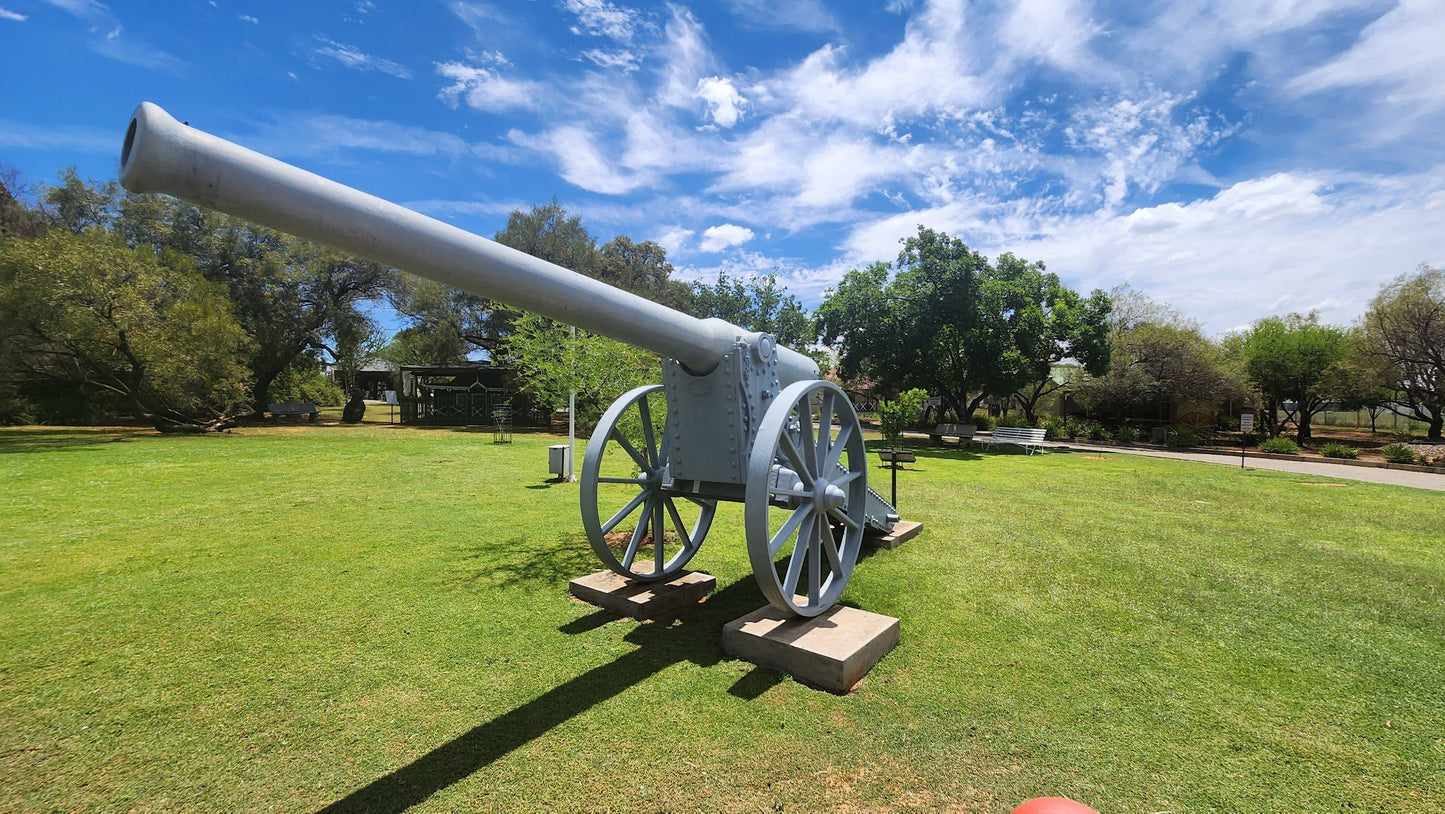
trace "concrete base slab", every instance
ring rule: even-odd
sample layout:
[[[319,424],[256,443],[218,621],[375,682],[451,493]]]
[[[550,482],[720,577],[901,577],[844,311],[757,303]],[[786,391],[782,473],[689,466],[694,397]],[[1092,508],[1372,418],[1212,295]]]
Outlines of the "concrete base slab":
[[[923,523],[914,521],[900,521],[895,523],[893,529],[885,535],[875,537],[871,535],[868,539],[880,547],[888,549],[894,549],[917,536],[923,528]]]
[[[645,582],[628,579],[610,570],[604,570],[570,581],[570,592],[577,598],[616,613],[638,619],[652,619],[671,616],[699,602],[716,587],[716,578],[706,573],[683,571],[669,582]]]
[[[721,647],[730,655],[789,674],[807,684],[836,693],[846,693],[866,675],[899,642],[900,624],[898,619],[853,608],[838,606],[814,618],[803,618],[768,606],[724,625]]]

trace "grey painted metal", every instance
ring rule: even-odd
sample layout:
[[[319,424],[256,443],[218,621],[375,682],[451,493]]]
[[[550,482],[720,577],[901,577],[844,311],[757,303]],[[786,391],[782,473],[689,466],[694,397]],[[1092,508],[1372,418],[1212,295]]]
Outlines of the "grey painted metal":
[[[764,416],[750,458],[744,517],[749,559],[762,592],[775,607],[806,617],[819,615],[834,605],[850,578],[861,547],[865,521],[867,460],[861,426],[846,393],[830,381],[799,382],[782,389]],[[830,438],[835,415],[840,427],[836,438]],[[786,561],[777,559],[792,542]],[[816,419],[812,403],[818,401]]]
[[[133,114],[122,149],[120,181],[131,192],[160,192],[326,244],[354,254],[598,333],[677,360],[696,372],[710,372],[741,338],[753,345],[771,345],[772,339],[717,319],[699,319],[311,173],[180,123],[153,103],[142,103]],[[811,359],[790,349],[778,348],[778,376],[783,383],[816,379],[819,371]]]
[[[697,498],[672,491],[668,448],[663,442],[670,418],[659,433],[648,397],[664,390],[660,385],[638,387],[617,399],[603,415],[588,445],[583,464],[580,489],[583,524],[591,546],[605,566],[619,574],[642,581],[667,580],[681,571],[701,547],[715,514],[717,500]],[[637,484],[638,493],[621,508],[608,507],[611,516],[604,520],[599,512],[599,484],[619,481],[601,475],[602,462],[609,451],[622,451],[634,462],[638,474],[621,485]],[[636,571],[636,555],[646,534],[650,531],[654,541],[663,541],[663,547],[655,547],[651,571]],[[634,529],[621,559],[610,548],[606,538],[616,527],[625,526],[631,518]],[[623,419],[633,414],[647,430],[640,446],[628,440],[621,430]],[[690,530],[676,504],[680,500],[689,500],[699,506],[698,515]],[[669,519],[679,536],[676,553],[666,554],[666,531]]]

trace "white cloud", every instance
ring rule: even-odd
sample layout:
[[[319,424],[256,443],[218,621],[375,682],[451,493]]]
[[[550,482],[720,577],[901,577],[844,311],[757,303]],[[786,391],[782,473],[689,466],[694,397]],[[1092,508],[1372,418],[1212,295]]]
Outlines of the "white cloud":
[[[68,126],[47,126],[0,119],[0,147],[36,150],[71,151],[89,153],[115,153],[118,148],[116,134],[99,128]]]
[[[624,71],[633,71],[639,67],[640,56],[632,51],[624,49],[613,51],[606,51],[599,49],[589,49],[582,52],[582,56],[597,66],[608,69],[620,69]]]
[[[745,23],[757,28],[779,28],[813,32],[835,32],[841,30],[840,21],[821,0],[727,0],[727,6],[732,13],[742,18]]]
[[[315,54],[333,59],[349,68],[365,72],[376,71],[403,79],[412,79],[412,72],[403,65],[387,59],[368,54],[353,46],[340,43],[320,35],[316,38],[324,45],[315,50]]]
[[[1440,80],[1445,73],[1445,13],[1437,0],[1402,0],[1397,6],[1367,26],[1353,45],[1338,57],[1296,78],[1291,86],[1300,92],[1311,93],[1346,87],[1381,86],[1389,90],[1385,100],[1402,106],[1419,107],[1432,111],[1445,107],[1445,89]]]
[[[558,164],[560,173],[565,180],[588,191],[612,195],[629,192],[643,185],[645,180],[639,175],[614,166],[595,145],[593,135],[583,127],[566,125],[542,134],[536,138],[536,146],[550,154]]]
[[[735,224],[727,223],[705,229],[699,245],[700,250],[707,253],[714,253],[746,243],[754,238],[754,232],[750,229]]]
[[[258,18],[250,15],[238,15],[239,20],[253,24],[258,24],[259,22]]]
[[[714,76],[700,78],[697,87],[697,96],[705,102],[712,120],[719,126],[726,129],[731,128],[736,124],[743,114],[747,101],[736,89],[730,79]]]
[[[3,7],[0,7],[0,19],[8,20],[18,22],[24,22],[29,19],[27,15],[11,11]]]
[[[688,247],[692,237],[696,234],[694,230],[678,226],[670,226],[659,235],[651,239],[665,248],[669,255],[675,255],[685,251]]]
[[[578,17],[578,25],[572,29],[573,33],[607,37],[624,43],[631,42],[640,22],[640,15],[636,10],[601,0],[563,0],[562,4],[565,9]]]
[[[148,69],[175,71],[184,67],[184,63],[173,55],[130,38],[122,38],[123,27],[118,16],[108,6],[93,0],[43,0],[49,4],[63,10],[85,24],[88,43],[91,50],[109,58]]]
[[[446,78],[452,80],[452,84],[439,91],[438,98],[455,109],[460,100],[475,110],[494,112],[516,109],[536,109],[545,88],[534,82],[504,77],[494,69],[458,62],[436,63],[437,72]]]

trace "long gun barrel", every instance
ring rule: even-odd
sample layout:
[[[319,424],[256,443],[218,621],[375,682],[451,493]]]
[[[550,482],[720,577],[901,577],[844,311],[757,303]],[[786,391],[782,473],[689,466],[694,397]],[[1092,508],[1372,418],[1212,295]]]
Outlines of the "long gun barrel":
[[[159,192],[271,227],[624,342],[678,361],[700,375],[712,371],[742,336],[757,336],[721,319],[699,319],[253,151],[178,122],[157,105],[143,102],[133,114],[122,149],[120,181],[132,193]],[[817,365],[804,355],[779,346],[777,376],[783,385],[817,378]]]

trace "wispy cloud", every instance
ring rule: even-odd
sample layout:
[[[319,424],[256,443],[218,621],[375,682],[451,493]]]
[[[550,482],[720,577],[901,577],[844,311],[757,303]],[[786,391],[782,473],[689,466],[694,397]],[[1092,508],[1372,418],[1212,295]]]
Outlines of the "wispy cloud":
[[[502,74],[497,66],[506,65],[507,59],[497,52],[490,52],[482,58],[487,64],[472,64],[456,61],[436,64],[437,73],[452,83],[438,91],[438,97],[454,109],[460,102],[475,110],[494,112],[517,109],[525,110],[538,107],[546,87],[531,81],[515,79]]]
[[[408,68],[391,60],[369,54],[353,46],[337,42],[321,35],[317,35],[316,39],[323,44],[313,52],[317,55],[332,59],[351,69],[362,71],[376,71],[403,79],[411,79],[413,75]]]
[[[705,228],[699,247],[702,252],[713,253],[744,244],[753,239],[754,233],[751,229],[730,223]]]
[[[562,0],[562,7],[577,16],[577,23],[572,29],[573,33],[607,37],[622,43],[630,43],[642,22],[641,14],[637,10],[602,0]]]
[[[85,24],[88,47],[95,52],[118,61],[150,69],[175,71],[184,67],[184,63],[176,57],[162,50],[150,46],[136,39],[124,36],[124,28],[118,16],[107,6],[94,0],[43,0],[48,4],[64,11]]]
[[[29,18],[27,15],[11,11],[3,7],[0,7],[0,19],[18,22],[26,22]]]
[[[811,32],[841,32],[841,22],[822,0],[727,0],[726,5],[730,11],[752,27],[790,29]]]

